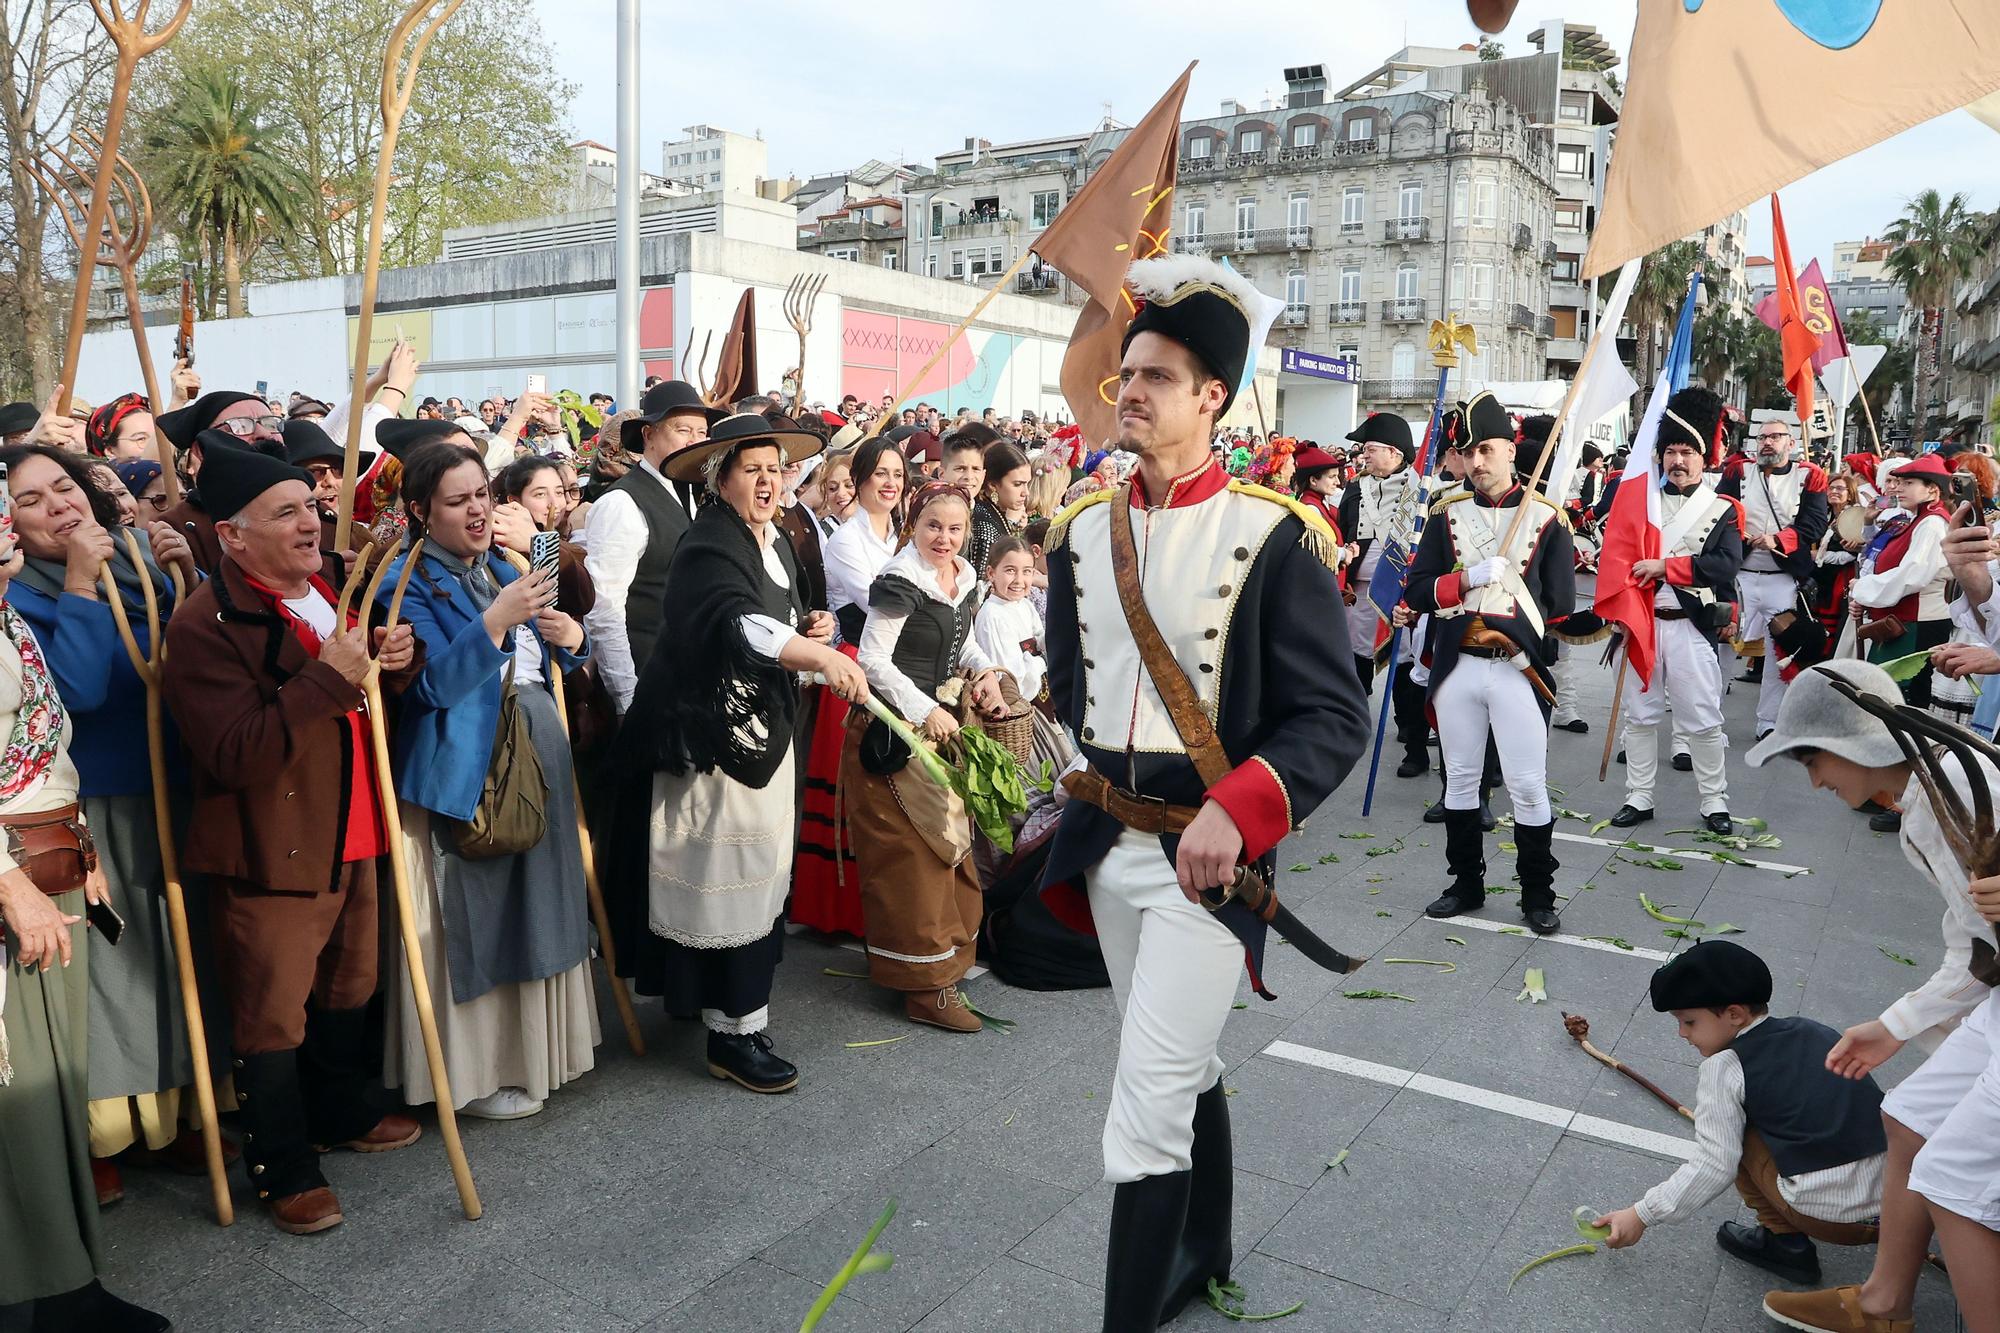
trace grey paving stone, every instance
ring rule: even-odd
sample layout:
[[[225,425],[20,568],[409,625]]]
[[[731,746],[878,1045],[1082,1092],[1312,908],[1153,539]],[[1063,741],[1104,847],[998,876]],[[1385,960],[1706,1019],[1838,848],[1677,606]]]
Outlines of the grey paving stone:
[[[417,1299],[379,1324],[390,1333],[485,1333],[501,1329],[514,1333],[612,1333],[632,1328],[632,1321],[611,1315],[582,1294],[503,1262],[484,1259],[452,1266],[429,1299]]]
[[[1253,1314],[1277,1312],[1303,1300],[1304,1307],[1269,1326],[1296,1332],[1316,1330],[1333,1333],[1367,1330],[1371,1333],[1429,1333],[1444,1326],[1443,1316],[1406,1300],[1254,1252],[1236,1263],[1231,1278],[1244,1289],[1243,1308]],[[1172,1327],[1215,1330],[1244,1327],[1203,1304],[1192,1307]]]
[[[213,1270],[168,1298],[149,1306],[172,1320],[176,1329],[227,1331],[253,1329],[275,1333],[342,1333],[367,1327],[325,1299],[250,1259]]]
[[[1351,1143],[1395,1094],[1390,1087],[1270,1057],[1259,1057],[1236,1069],[1224,1082],[1235,1094],[1228,1098],[1235,1143],[1234,1163],[1240,1168],[1299,1186],[1310,1186],[1324,1175],[1326,1162]]]
[[[822,1281],[805,1280],[757,1259],[742,1262],[643,1327],[643,1333],[793,1333],[823,1291]],[[842,1291],[816,1325],[829,1333],[877,1333],[885,1329],[903,1329],[904,1323],[867,1306],[864,1297],[874,1275],[861,1275]]]
[[[1558,1127],[1505,1114],[1412,1089],[1402,1089],[1370,1123],[1353,1146],[1348,1162],[1381,1146],[1400,1151],[1434,1150],[1450,1154],[1468,1150],[1505,1156],[1509,1160],[1527,1166],[1538,1164],[1552,1152],[1562,1132]]]
[[[1117,1045],[1115,1037],[1105,1036],[1077,1051],[1074,1058],[1042,1073],[975,1113],[939,1142],[942,1148],[971,1160],[983,1160],[1048,1184],[1076,1190],[1102,1175],[1101,1134],[1115,1068]]]
[[[1102,1286],[1113,1190],[1109,1183],[1098,1181],[1013,1249],[1014,1256],[1026,1262],[1071,1279],[1097,1292]],[[1239,1168],[1234,1173],[1232,1242],[1236,1255],[1247,1255],[1305,1193],[1301,1188]]]
[[[935,1147],[843,1198],[813,1220],[765,1248],[761,1257],[788,1272],[820,1280],[837,1269],[891,1198],[899,1199],[899,1210],[879,1246],[897,1259],[890,1271],[870,1275],[867,1304],[909,1323],[920,1320],[956,1290],[1068,1204],[1077,1194]]]
[[[1540,1167],[1475,1145],[1460,1145],[1447,1154],[1427,1145],[1409,1150],[1375,1147],[1348,1159],[1349,1172],[1326,1172],[1258,1247],[1266,1255],[1399,1297],[1439,1313],[1457,1308],[1489,1247],[1501,1232]]]
[[[964,1285],[914,1327],[920,1333],[989,1333],[996,1329],[1032,1329],[1049,1333],[1088,1333],[1101,1327],[1100,1292],[1059,1274],[1035,1267],[1009,1256],[1003,1256]]]
[[[1462,1025],[1423,1063],[1423,1073],[1541,1102],[1569,1105],[1592,1083],[1597,1065],[1578,1051],[1564,1029],[1555,977],[1550,976],[1551,1001],[1539,1005],[1516,1000],[1502,988],[1490,991],[1463,1018]],[[1622,1019],[1608,1011],[1603,1018],[1591,1017],[1593,1032],[1606,1023],[1606,1036],[1614,1036]],[[1611,957],[1586,951],[1574,951],[1594,959]]]

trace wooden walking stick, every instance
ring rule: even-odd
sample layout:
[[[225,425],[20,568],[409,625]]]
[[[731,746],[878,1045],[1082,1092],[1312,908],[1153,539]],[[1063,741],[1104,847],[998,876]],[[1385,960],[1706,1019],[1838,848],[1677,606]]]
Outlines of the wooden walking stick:
[[[110,262],[120,275],[142,380],[150,410],[164,411],[142,316],[135,268],[149,241],[153,222],[152,202],[142,179],[122,155],[115,155],[112,181],[123,204],[108,205],[99,242],[104,255],[96,262]],[[26,166],[54,203],[79,254],[85,249],[88,203],[80,192],[95,176],[98,159],[104,150],[103,138],[85,129],[71,133],[68,148],[53,143],[44,148],[44,159],[30,159]],[[179,503],[180,491],[170,442],[164,432],[156,432],[156,447],[169,507]]]
[[[572,798],[578,817],[578,836],[590,911],[600,939],[600,948],[607,978],[632,1054],[643,1057],[646,1049],[629,989],[617,970],[615,949],[596,867],[590,833],[582,818],[583,801],[572,761]],[[547,664],[555,708],[567,739],[569,733],[562,673],[552,660]],[[516,570],[525,575],[530,567],[527,559],[517,552],[506,549],[503,553]]]
[[[449,1081],[437,1028],[429,982],[414,921],[410,877],[404,852],[398,797],[395,790],[386,724],[386,709],[379,683],[379,661],[373,661],[363,681],[403,950],[435,1099],[439,1126],[465,1217],[476,1221],[483,1212],[460,1138]],[[382,582],[401,545],[401,538],[391,542],[369,578],[358,608],[364,634]],[[388,608],[385,624],[392,632],[399,620],[401,605],[424,544],[420,538],[411,547]],[[342,590],[336,610],[336,632],[346,624],[346,612],[357,585],[369,569],[365,550]]]
[[[1585,1052],[1600,1062],[1623,1074],[1686,1119],[1694,1120],[1693,1112],[1649,1079],[1638,1073],[1627,1064],[1595,1047],[1589,1040],[1589,1023],[1584,1017],[1564,1012],[1562,1016],[1566,1030]]]
[[[134,73],[138,61],[168,43],[189,15],[192,0],[179,0],[175,12],[157,32],[147,32],[146,21],[152,0],[140,0],[129,20],[119,7],[123,0],[90,0],[91,8],[113,43],[116,55],[103,132],[96,136],[97,150],[91,197],[81,232],[94,243],[79,246],[76,278],[59,381],[64,386],[57,406],[59,416],[69,411],[87,316],[92,275],[97,262],[98,247],[93,240],[103,236],[114,190],[113,176],[119,162],[118,151]]]
[[[110,563],[100,565],[100,581],[131,664],[145,686],[147,735],[155,826],[169,922],[191,1056],[193,1082],[213,1204],[219,1226],[233,1225],[234,1212],[218,1124],[206,1035],[193,960],[184,891],[178,871],[165,758],[161,674],[164,652],[156,593],[137,534],[129,527],[120,530],[138,573],[145,601],[149,652],[140,652]],[[175,575],[176,607],[184,590]]]
[[[347,420],[340,494],[337,509],[334,550],[347,550],[354,507],[373,320],[377,294],[393,157],[401,124],[413,94],[417,72],[430,43],[464,0],[414,0],[393,28],[384,53],[380,92],[383,131],[374,174],[373,203],[358,311],[351,404]],[[469,1191],[469,1175],[461,1191]]]

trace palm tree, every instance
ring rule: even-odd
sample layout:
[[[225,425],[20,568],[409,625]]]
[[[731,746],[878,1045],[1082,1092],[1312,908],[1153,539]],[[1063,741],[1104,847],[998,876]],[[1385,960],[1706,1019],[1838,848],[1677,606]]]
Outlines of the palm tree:
[[[144,136],[154,196],[177,218],[204,256],[222,269],[228,317],[244,316],[243,279],[245,265],[270,233],[297,225],[306,178],[278,152],[262,125],[261,110],[232,68],[210,66],[193,69]]]
[[[1903,214],[1884,232],[1884,239],[1894,246],[1885,263],[1886,271],[1902,285],[1909,301],[1920,309],[1920,324],[1913,379],[1912,434],[1917,439],[1927,433],[1930,384],[1935,373],[1942,328],[1942,310],[1957,283],[1967,276],[1979,252],[1974,228],[1978,220],[1964,193],[1956,193],[1946,200],[1933,188],[1908,201]]]
[[[1702,260],[1702,249],[1696,241],[1682,240],[1663,247],[1645,258],[1627,306],[1627,317],[1637,329],[1639,358],[1643,368],[1641,395],[1647,392],[1658,373],[1657,346],[1660,330],[1676,315],[1687,290],[1689,276]]]
[[[1694,360],[1699,379],[1727,399],[1731,396],[1726,389],[1732,379],[1742,382],[1738,370],[1746,355],[1749,330],[1744,327],[1744,322],[1719,304],[1709,304],[1698,313],[1694,329]]]

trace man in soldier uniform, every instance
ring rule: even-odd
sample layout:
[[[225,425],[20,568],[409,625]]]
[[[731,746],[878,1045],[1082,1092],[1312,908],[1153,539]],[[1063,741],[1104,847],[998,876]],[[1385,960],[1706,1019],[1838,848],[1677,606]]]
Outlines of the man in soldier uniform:
[[[1559,929],[1554,893],[1553,812],[1547,790],[1548,708],[1553,697],[1554,643],[1547,631],[1547,615],[1566,613],[1574,604],[1574,551],[1567,520],[1545,496],[1522,487],[1514,472],[1516,447],[1512,420],[1491,393],[1482,392],[1463,407],[1471,446],[1465,490],[1434,506],[1411,567],[1405,598],[1413,610],[1431,617],[1425,650],[1430,661],[1430,703],[1436,716],[1446,779],[1447,864],[1453,882],[1425,911],[1437,919],[1478,909],[1484,902],[1485,864],[1477,806],[1487,735],[1492,732],[1513,809],[1522,916],[1537,934]]]
[[[1764,653],[1754,735],[1760,740],[1773,729],[1787,683],[1773,658],[1779,654],[1769,628],[1772,617],[1795,610],[1800,582],[1812,579],[1816,570],[1814,551],[1830,520],[1826,473],[1814,464],[1793,459],[1797,441],[1788,422],[1768,419],[1757,426],[1748,465],[1733,472],[1716,487],[1717,493],[1740,501],[1745,523],[1744,560],[1736,582],[1741,601],[1740,639],[1747,644],[1762,641]]]
[[[1238,274],[1206,259],[1180,257],[1135,263],[1128,281],[1142,302],[1125,335],[1117,411],[1121,447],[1140,456],[1130,483],[1079,500],[1051,530],[1047,653],[1052,702],[1079,740],[1082,765],[1064,776],[1067,799],[1045,871],[1045,900],[1059,920],[1097,934],[1123,1020],[1118,1063],[1103,1136],[1106,1178],[1115,1183],[1102,1327],[1152,1331],[1230,1271],[1231,1145],[1218,1042],[1245,967],[1259,994],[1266,920],[1312,946],[1273,898],[1260,916],[1240,894],[1245,863],[1268,878],[1276,844],[1342,781],[1364,747],[1368,721],[1342,618],[1319,613],[1336,593],[1334,539],[1316,512],[1279,493],[1231,479],[1209,451],[1216,420],[1228,409],[1253,346],[1251,313],[1265,300]]]
[[[1362,472],[1343,492],[1338,511],[1338,529],[1347,543],[1349,578],[1347,628],[1363,690],[1372,693],[1376,639],[1381,617],[1369,599],[1368,586],[1391,538],[1406,538],[1413,528],[1421,480],[1411,466],[1416,452],[1409,421],[1391,412],[1374,412],[1346,437],[1361,445]]]
[[[1744,553],[1737,502],[1719,494],[1704,473],[1704,461],[1722,423],[1722,400],[1703,386],[1689,385],[1670,398],[1656,438],[1663,484],[1660,498],[1661,558],[1633,561],[1633,578],[1655,583],[1655,648],[1652,680],[1644,685],[1628,664],[1621,682],[1627,790],[1625,802],[1611,818],[1612,827],[1629,828],[1653,819],[1659,724],[1668,705],[1690,753],[1704,823],[1712,832],[1730,833],[1722,710],[1723,682],[1716,649],[1720,632],[1730,619],[1730,601]]]

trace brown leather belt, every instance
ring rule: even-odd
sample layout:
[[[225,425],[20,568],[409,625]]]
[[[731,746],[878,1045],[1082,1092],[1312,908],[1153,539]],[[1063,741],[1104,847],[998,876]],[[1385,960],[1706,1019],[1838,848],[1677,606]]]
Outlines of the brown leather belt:
[[[1691,619],[1690,614],[1683,610],[1655,609],[1655,619],[1663,621],[1686,620]]]
[[[1191,823],[1198,812],[1196,808],[1169,804],[1158,798],[1145,797],[1113,785],[1107,777],[1093,767],[1066,774],[1061,781],[1065,791],[1071,796],[1103,810],[1123,825],[1136,831],[1155,834],[1180,833]]]
[[[1472,644],[1460,646],[1459,656],[1507,661],[1511,660],[1517,651],[1512,647],[1503,648]]]

